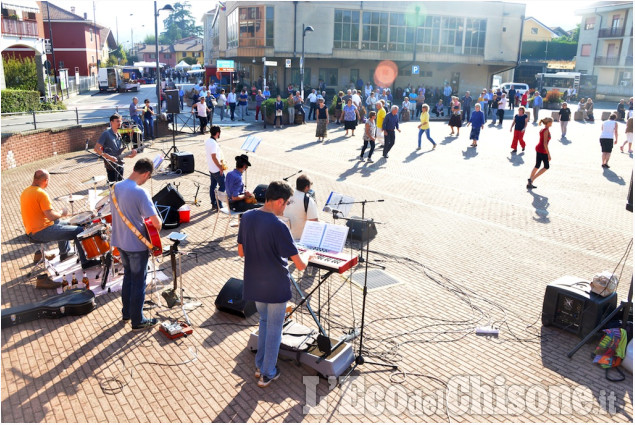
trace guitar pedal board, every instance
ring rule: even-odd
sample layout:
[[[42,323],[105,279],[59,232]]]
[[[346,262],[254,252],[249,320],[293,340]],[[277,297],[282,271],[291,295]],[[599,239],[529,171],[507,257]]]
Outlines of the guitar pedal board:
[[[159,328],[160,332],[164,334],[167,338],[172,340],[180,338],[189,335],[193,333],[193,328],[185,322],[175,322],[165,321],[161,323]]]

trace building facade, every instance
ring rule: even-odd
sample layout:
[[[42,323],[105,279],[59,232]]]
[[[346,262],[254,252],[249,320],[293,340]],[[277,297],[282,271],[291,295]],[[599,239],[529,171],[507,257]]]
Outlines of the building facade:
[[[19,58],[28,57],[33,57],[38,65],[38,76],[40,91],[44,92],[44,83],[42,65],[46,59],[45,50],[44,32],[42,15],[37,1],[26,1],[22,0],[18,2],[2,2],[1,11],[1,27],[0,48],[1,53],[0,68],[0,89],[6,89],[3,60],[13,57]]]
[[[524,26],[523,33],[522,37],[523,41],[549,41],[559,36],[556,32],[549,27],[543,24],[534,17],[528,17],[525,21]]]
[[[361,80],[377,85],[392,87],[418,86],[441,87],[447,82],[458,92],[479,90],[491,84],[492,76],[516,66],[519,56],[525,9],[525,5],[503,2],[322,2],[228,1],[223,7],[208,12],[203,18],[205,33],[205,65],[214,66],[217,59],[234,59],[239,79],[249,82],[256,81],[264,74],[263,61],[275,62],[276,66],[266,66],[266,80],[271,87],[300,86],[300,59],[304,45],[304,81],[306,86],[316,87],[322,79],[328,88],[339,89]],[[392,62],[388,68],[377,67],[383,60]],[[313,27],[303,38],[303,25]]]
[[[633,93],[633,3],[629,1],[615,1],[613,2],[599,2],[575,13],[581,17],[580,31],[576,64],[576,71],[586,74],[592,74],[597,76],[597,99],[608,98],[631,97]]]

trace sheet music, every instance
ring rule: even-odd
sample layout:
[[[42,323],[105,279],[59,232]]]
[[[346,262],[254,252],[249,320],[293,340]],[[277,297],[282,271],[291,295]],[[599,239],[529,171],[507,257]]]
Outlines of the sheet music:
[[[241,146],[241,150],[244,150],[250,152],[255,152],[257,148],[262,140],[261,138],[254,135],[250,135]]]
[[[309,248],[327,252],[338,253],[343,251],[347,236],[349,231],[348,226],[332,224],[321,222],[307,221],[304,228],[302,236],[300,240],[300,244]]]
[[[352,207],[352,203],[354,202],[354,198],[334,192],[331,192],[329,196],[323,209],[324,210],[327,206],[331,208],[331,210],[336,210],[341,212],[343,217],[348,217],[349,214]]]

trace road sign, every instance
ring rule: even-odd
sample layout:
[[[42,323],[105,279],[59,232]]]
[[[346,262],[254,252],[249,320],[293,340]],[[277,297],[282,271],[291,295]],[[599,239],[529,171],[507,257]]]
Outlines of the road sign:
[[[285,67],[287,68],[291,68],[291,59],[286,59],[285,62]]]
[[[418,75],[420,73],[420,69],[418,65],[413,65],[412,68],[412,75]]]
[[[266,66],[270,66],[275,67],[277,66],[277,61],[264,61],[264,65]]]
[[[44,41],[45,53],[48,54],[52,54],[52,47],[51,40],[49,39],[45,39]]]

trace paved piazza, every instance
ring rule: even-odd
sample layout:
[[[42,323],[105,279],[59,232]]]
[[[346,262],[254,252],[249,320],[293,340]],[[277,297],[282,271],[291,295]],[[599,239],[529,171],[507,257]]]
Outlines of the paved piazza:
[[[476,150],[468,147],[469,128],[462,128],[459,138],[448,137],[449,127],[433,121],[430,132],[439,145],[433,152],[424,137],[423,149],[416,152],[417,122],[405,123],[387,162],[374,153],[375,164],[358,161],[363,129],[346,138],[343,129],[331,125],[326,143],[316,143],[314,123],[277,130],[254,125],[222,128],[221,142],[226,159],[235,157],[247,135],[263,137],[246,177],[248,188],[290,175],[301,169],[311,176],[320,206],[332,190],[359,200],[385,200],[367,205],[365,214],[377,221],[378,236],[372,241],[370,259],[402,284],[369,292],[364,338],[365,360],[395,362],[399,372],[368,364],[361,365],[343,386],[317,377],[312,369],[281,359],[282,377],[265,390],[256,387],[252,354],[246,346],[250,333],[257,328],[257,314],[245,320],[215,310],[214,299],[229,277],[242,278],[243,261],[237,256],[236,227],[223,242],[223,225],[213,231],[215,215],[209,213],[208,177],[198,172],[180,177],[159,175],[146,185],[154,194],[169,182],[177,182],[186,201],[194,200],[195,182],[201,183],[201,207],[192,207],[192,222],[177,229],[189,235],[183,265],[183,284],[187,295],[200,299],[202,305],[189,313],[195,332],[187,338],[169,342],[158,330],[134,333],[120,321],[120,293],[98,296],[96,309],[86,316],[39,320],[2,330],[2,420],[6,422],[567,422],[633,422],[633,389],[631,373],[624,382],[608,382],[602,369],[590,362],[594,344],[585,345],[571,360],[565,355],[580,339],[559,329],[542,327],[540,320],[546,285],[565,274],[591,280],[595,273],[614,270],[631,240],[633,217],[625,208],[633,157],[615,149],[607,171],[600,167],[599,123],[570,123],[568,141],[561,142],[558,122],[552,128],[552,168],[535,182],[537,188],[532,193],[524,189],[535,160],[538,126],[529,125],[527,152],[511,156],[510,119],[501,127],[486,125]],[[53,198],[72,192],[86,194],[88,187],[80,181],[104,172],[102,165],[82,151],[2,172],[2,308],[41,300],[55,291],[35,289],[34,280],[25,278],[35,248],[25,240],[19,212],[19,195],[38,167],[54,171],[48,191]],[[313,298],[312,307],[320,310],[325,327],[334,338],[361,322],[362,291],[346,281],[347,275],[334,275]],[[202,136],[178,135],[178,149],[194,153],[197,170],[206,171]],[[633,270],[631,253],[622,272],[618,298],[625,300]],[[498,340],[475,335],[475,327],[489,324],[501,329]],[[173,138],[165,136],[143,154],[153,159],[160,148],[169,149]],[[304,291],[314,286],[316,279],[308,274],[299,281]],[[295,320],[312,326],[306,309]],[[176,307],[159,317],[181,317]],[[624,124],[619,125],[620,146],[624,138]],[[331,222],[332,216],[321,211],[320,219]],[[362,215],[358,204],[352,213]],[[127,160],[128,173],[134,161]]]

